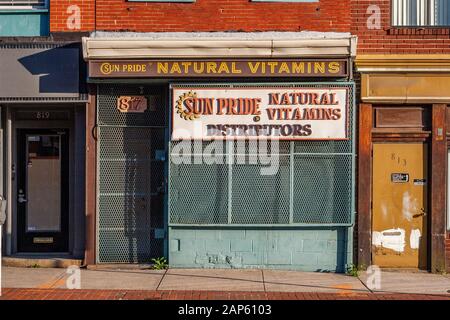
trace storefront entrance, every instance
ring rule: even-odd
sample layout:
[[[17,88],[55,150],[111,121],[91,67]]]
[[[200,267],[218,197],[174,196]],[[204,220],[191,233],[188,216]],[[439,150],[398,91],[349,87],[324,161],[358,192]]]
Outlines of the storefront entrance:
[[[68,149],[69,133],[67,129],[18,129],[17,160],[17,218],[18,252],[68,252],[68,246],[69,188],[68,179],[69,158]]]
[[[383,267],[402,267],[427,269],[427,234],[428,200],[428,145],[424,143],[374,143],[373,148],[373,185],[372,254],[373,264]]]
[[[85,171],[86,155],[89,151],[86,146],[86,104],[88,97],[85,79],[85,65],[81,60],[81,44],[72,39],[68,41],[63,40],[35,39],[32,46],[28,43],[12,40],[1,45],[3,63],[0,67],[0,103],[1,107],[0,140],[0,160],[1,174],[0,193],[6,201],[6,221],[3,227],[3,253],[9,260],[26,259],[30,265],[43,263],[34,260],[46,259],[45,265],[57,267],[66,264],[81,264],[85,255],[86,227],[86,217],[91,217],[86,209],[86,176]]]
[[[96,137],[98,142],[97,157],[98,182],[97,193],[98,218],[97,223],[97,263],[151,263],[151,259],[163,256],[166,236],[165,223],[166,171],[166,131],[167,111],[165,94],[166,90],[163,86],[113,85],[98,85],[97,120],[98,125]]]
[[[83,105],[46,106],[36,105],[28,106],[7,106],[6,116],[8,120],[6,129],[9,134],[6,146],[8,155],[7,180],[8,202],[10,206],[9,226],[11,235],[8,255],[15,257],[34,257],[45,258],[50,257],[82,259],[84,251],[84,191],[84,152],[85,148],[84,119],[85,110]]]
[[[87,175],[95,195],[87,204],[87,211],[96,212],[96,219],[87,224],[94,231],[89,242],[96,254],[89,254],[86,263],[151,263],[153,258],[164,256],[172,268],[270,268],[328,272],[343,272],[351,265],[355,214],[355,130],[354,85],[351,74],[352,55],[356,52],[356,38],[349,36],[332,39],[323,35],[308,38],[303,34],[261,33],[251,42],[243,32],[222,34],[213,32],[149,35],[143,35],[139,42],[125,34],[113,39],[92,36],[83,40],[85,59],[89,63],[88,76],[92,85],[88,122],[94,137],[88,142],[97,152],[87,160]]]

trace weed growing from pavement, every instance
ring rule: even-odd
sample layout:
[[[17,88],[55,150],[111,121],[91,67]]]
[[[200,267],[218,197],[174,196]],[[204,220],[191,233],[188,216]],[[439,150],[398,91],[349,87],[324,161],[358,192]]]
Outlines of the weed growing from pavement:
[[[157,270],[164,270],[168,268],[168,266],[167,261],[165,257],[161,257],[157,258],[150,259],[153,263],[152,269]]]
[[[355,265],[353,264],[351,265],[347,268],[346,273],[347,275],[357,277],[358,275],[358,271],[359,273],[358,267]]]

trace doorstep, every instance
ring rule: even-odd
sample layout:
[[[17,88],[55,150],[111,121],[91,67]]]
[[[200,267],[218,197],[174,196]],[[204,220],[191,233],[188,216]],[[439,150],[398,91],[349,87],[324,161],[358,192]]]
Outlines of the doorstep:
[[[49,255],[23,254],[19,254],[11,256],[3,256],[2,261],[3,266],[12,267],[35,268],[67,268],[74,265],[79,267],[82,266],[82,259],[76,259],[71,256],[67,255]]]

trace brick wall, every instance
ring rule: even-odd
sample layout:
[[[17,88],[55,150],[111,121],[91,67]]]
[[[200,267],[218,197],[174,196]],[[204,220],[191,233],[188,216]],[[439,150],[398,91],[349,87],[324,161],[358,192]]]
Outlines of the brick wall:
[[[91,31],[95,30],[95,0],[50,0],[50,32],[56,32],[69,31],[74,32],[87,31]]]
[[[345,228],[299,229],[285,229],[281,230],[273,229],[262,230],[254,229],[222,229],[178,228],[172,227],[169,232],[170,241],[169,264],[173,267],[232,268],[270,268],[312,271],[344,272],[347,265],[351,265],[353,248],[348,240],[352,231]]]
[[[449,272],[450,272],[450,231],[448,234],[447,232],[446,245],[446,271]]]
[[[298,31],[305,30],[350,32],[350,13],[349,6],[350,0],[322,0],[316,3],[260,3],[247,0],[197,0],[193,3],[172,3],[130,2],[123,0],[64,0],[58,1],[52,0],[51,5],[51,32],[72,31],[92,31],[96,26],[96,30],[120,31],[157,32],[184,31],[268,31],[272,30],[287,31]],[[71,30],[67,27],[66,22],[69,15],[66,11],[68,6],[73,4],[79,6],[81,10],[81,30]]]
[[[383,53],[390,54],[435,54],[450,53],[450,28],[391,28],[390,4],[391,0],[351,0],[352,22],[351,33],[358,35],[358,53],[375,54],[379,54]],[[377,5],[381,11],[380,19],[381,23],[381,29],[368,29],[367,24],[368,18],[373,15],[367,12],[370,5]]]

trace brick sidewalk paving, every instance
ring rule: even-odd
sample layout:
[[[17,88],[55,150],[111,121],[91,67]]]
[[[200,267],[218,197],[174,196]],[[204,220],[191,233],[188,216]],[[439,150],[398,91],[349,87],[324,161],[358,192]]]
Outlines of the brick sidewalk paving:
[[[4,288],[0,300],[450,300],[450,295],[438,295],[386,293],[318,293],[296,292],[232,292],[210,291],[149,291],[127,290],[78,290],[56,289],[34,289]]]

